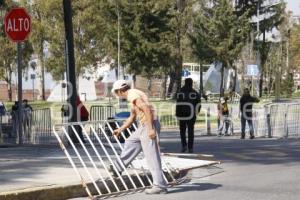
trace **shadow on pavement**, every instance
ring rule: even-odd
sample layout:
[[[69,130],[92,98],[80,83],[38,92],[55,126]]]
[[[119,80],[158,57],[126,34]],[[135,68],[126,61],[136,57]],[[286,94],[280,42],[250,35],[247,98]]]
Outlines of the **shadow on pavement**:
[[[236,162],[240,164],[250,164],[252,163],[268,165],[273,164],[283,164],[281,163],[289,164],[300,163],[300,156],[299,158],[300,151],[300,138],[279,139],[271,138],[257,138],[253,140],[248,139],[242,140],[237,137],[224,137],[220,138],[211,136],[210,137],[196,136],[194,143],[194,153],[205,154],[210,154],[215,156],[215,159],[228,163],[232,162]],[[170,152],[179,153],[181,148],[180,139],[179,134],[171,133],[167,133],[166,135],[162,134],[161,141],[161,145],[163,149],[163,152]],[[173,135],[173,138],[171,139],[170,135]]]
[[[218,188],[223,186],[219,184],[203,183],[189,183],[191,184],[187,184],[174,187],[174,189],[170,190],[168,193],[168,194],[184,192],[195,191],[201,191],[217,189]]]

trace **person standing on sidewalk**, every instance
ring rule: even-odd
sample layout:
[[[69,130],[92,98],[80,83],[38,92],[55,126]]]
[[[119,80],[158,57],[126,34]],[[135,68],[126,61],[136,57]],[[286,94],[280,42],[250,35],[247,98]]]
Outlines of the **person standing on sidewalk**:
[[[176,104],[176,117],[178,118],[179,122],[180,133],[181,139],[181,143],[182,147],[181,152],[186,152],[188,146],[188,151],[189,153],[193,153],[194,138],[194,127],[197,113],[200,112],[201,106],[201,101],[199,93],[194,90],[193,87],[193,80],[190,78],[186,78],[185,81],[185,85],[182,87],[177,95]],[[186,138],[186,129],[188,129],[188,143],[187,145]]]
[[[121,164],[119,160],[114,161],[114,165],[120,174],[123,170],[122,163],[126,168],[142,150],[143,151],[150,171],[153,178],[153,187],[145,190],[145,194],[162,194],[167,193],[166,184],[165,180],[163,178],[163,174],[161,162],[160,152],[158,142],[159,140],[160,124],[155,114],[155,111],[153,107],[149,102],[148,98],[145,93],[139,90],[135,89],[131,89],[128,83],[124,80],[117,80],[113,85],[112,92],[120,98],[124,98],[131,103],[131,110],[129,118],[125,121],[121,127],[113,131],[114,135],[118,136],[132,124],[136,117],[140,122],[138,128],[125,142],[124,148],[120,156]],[[110,169],[114,176],[117,176],[117,173],[114,168],[111,164]]]
[[[250,133],[250,139],[254,139],[255,138],[254,133],[254,131],[252,119],[252,113],[253,103],[258,103],[260,100],[257,98],[250,95],[250,91],[248,88],[244,88],[244,93],[240,100],[240,104],[241,120],[241,139],[245,139],[245,134],[246,122],[247,122],[249,127]]]
[[[228,99],[224,97],[221,97],[217,107],[218,111],[218,136],[222,136],[223,134],[223,129],[225,125],[225,136],[228,136],[229,123],[228,120],[229,114],[229,110],[227,101]]]
[[[18,106],[18,101],[15,101],[14,105],[13,105],[11,110],[12,122],[12,131],[9,135],[9,137],[17,137],[18,135],[19,119],[18,114],[18,110],[19,104]]]
[[[80,99],[79,95],[78,97],[77,95],[76,100],[77,112],[78,116],[77,117],[79,122],[84,122],[89,120],[89,113],[87,109]],[[77,127],[77,125],[73,127],[75,127],[77,131],[79,136],[83,143],[85,143],[84,137],[83,135],[81,126],[79,124]],[[76,136],[74,135],[73,139],[72,137],[74,143],[79,143],[79,142]]]

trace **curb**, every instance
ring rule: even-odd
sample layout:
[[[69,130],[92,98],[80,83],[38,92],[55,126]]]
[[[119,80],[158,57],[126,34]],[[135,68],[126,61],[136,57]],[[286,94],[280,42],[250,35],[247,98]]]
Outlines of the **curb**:
[[[84,189],[81,184],[76,184],[76,185],[54,186],[49,186],[38,188],[34,188],[22,190],[20,190],[12,192],[4,192],[0,193],[0,199],[3,200],[56,200],[63,200],[71,198],[81,197],[86,196],[86,193]]]
[[[0,199],[3,200],[64,200],[73,198],[86,197],[88,196],[83,185],[79,184],[72,185],[50,186],[20,190],[8,192],[4,192],[0,193]],[[104,197],[105,196],[108,195],[115,195],[116,189],[115,189],[111,180],[106,179],[106,183],[111,190],[113,194],[108,194],[108,193],[102,181],[97,184]],[[124,182],[129,187],[130,192],[143,189],[141,184],[136,176],[132,175],[131,177],[136,185],[138,189],[133,189],[133,186],[128,177],[123,177]],[[121,191],[125,193],[127,192],[121,182],[119,178],[114,179],[114,180]],[[93,183],[87,183],[88,187],[93,195],[97,194],[96,190],[92,184]],[[150,185],[145,175],[139,174],[142,180],[146,187]],[[167,177],[168,181],[170,178],[168,175]],[[150,174],[147,175],[151,178]]]

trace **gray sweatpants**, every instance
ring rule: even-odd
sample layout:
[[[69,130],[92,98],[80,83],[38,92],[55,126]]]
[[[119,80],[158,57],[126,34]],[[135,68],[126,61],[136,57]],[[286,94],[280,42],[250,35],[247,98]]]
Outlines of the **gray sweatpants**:
[[[166,187],[166,183],[164,179],[162,170],[160,153],[158,145],[156,140],[150,139],[148,135],[148,126],[142,123],[138,128],[125,142],[124,148],[120,156],[121,160],[126,168],[142,150],[143,150],[147,163],[149,169],[153,178],[153,185],[158,187],[165,188]],[[157,140],[160,130],[160,126],[159,121],[154,120],[154,124],[157,135]],[[120,172],[124,170],[123,169],[118,160],[114,163]]]

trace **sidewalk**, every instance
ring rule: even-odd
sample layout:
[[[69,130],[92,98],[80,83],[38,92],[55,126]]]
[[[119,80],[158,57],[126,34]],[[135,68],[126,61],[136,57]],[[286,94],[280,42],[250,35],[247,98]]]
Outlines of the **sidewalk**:
[[[2,194],[21,193],[45,189],[64,187],[68,185],[79,185],[80,183],[74,174],[71,166],[61,150],[58,146],[8,146],[4,148],[0,148],[0,200]]]
[[[44,199],[56,199],[49,196],[55,195],[61,199],[65,199],[75,197],[86,196],[86,193],[82,186],[80,181],[59,145],[25,145],[21,146],[15,145],[0,145],[0,200],[16,200],[23,199],[21,200]],[[173,130],[174,131],[163,132],[163,140],[171,143],[179,138],[177,136],[177,131]],[[100,168],[100,173],[107,176],[107,174],[103,172],[105,170]],[[92,166],[88,166],[91,171],[96,173]],[[166,152],[166,147],[162,147],[162,151]],[[70,154],[74,157],[74,152]],[[102,156],[105,154],[100,152]],[[82,159],[88,159],[86,157]],[[103,161],[107,162],[109,161],[105,160]]]

